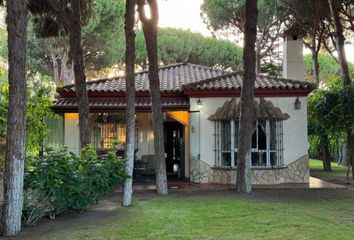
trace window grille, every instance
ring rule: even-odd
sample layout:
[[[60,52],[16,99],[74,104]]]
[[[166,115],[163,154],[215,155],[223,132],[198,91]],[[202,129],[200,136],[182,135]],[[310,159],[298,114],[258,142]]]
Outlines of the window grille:
[[[121,113],[117,114],[96,114],[93,121],[94,125],[93,133],[94,141],[94,145],[96,149],[112,149],[110,148],[124,149],[126,140],[126,133],[125,114]],[[137,135],[137,129],[136,132]]]
[[[257,167],[270,167],[283,165],[283,126],[282,121],[268,120],[262,120],[260,119],[253,122],[253,129],[251,151],[251,156],[252,166]],[[214,149],[215,153],[215,166],[221,166],[234,167],[237,165],[238,149],[238,142],[239,120],[230,120],[228,121],[215,121],[215,132],[214,137],[215,141],[215,145]]]

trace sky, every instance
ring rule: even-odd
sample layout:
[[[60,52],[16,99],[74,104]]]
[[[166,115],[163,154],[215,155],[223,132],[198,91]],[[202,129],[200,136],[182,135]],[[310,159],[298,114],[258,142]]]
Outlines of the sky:
[[[198,32],[204,34],[202,35],[211,36],[210,32],[207,28],[200,16],[200,7],[203,1],[204,0],[158,0],[159,8],[159,27],[172,27],[177,28],[188,29],[194,32]]]
[[[198,32],[206,36],[211,36],[210,32],[207,28],[200,16],[200,6],[204,0],[158,0],[159,8],[159,27],[170,27],[177,28],[188,29],[194,32]],[[350,62],[354,63],[354,45],[346,45],[346,51],[347,57]],[[306,49],[304,49],[304,53],[311,53]]]

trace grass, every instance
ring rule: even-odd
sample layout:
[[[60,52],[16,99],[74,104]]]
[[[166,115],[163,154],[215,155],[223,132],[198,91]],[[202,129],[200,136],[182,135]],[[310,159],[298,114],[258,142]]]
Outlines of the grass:
[[[347,168],[346,166],[340,165],[337,163],[331,163],[332,171],[327,172],[323,171],[323,165],[321,160],[316,160],[312,159],[311,158],[310,163],[311,176],[322,178],[346,178],[346,174]]]
[[[18,239],[26,239],[77,240],[81,239],[90,240],[143,239],[233,239],[264,239],[281,240],[293,239],[300,240],[311,239],[330,240],[334,239],[346,240],[353,239],[354,233],[354,187],[346,190],[337,189],[257,190],[249,195],[240,195],[232,191],[175,191],[166,196],[162,196],[152,193],[136,193],[132,207],[126,208],[119,207],[119,193],[107,198],[109,205],[118,207],[106,211],[102,216],[92,210],[82,219],[67,214],[51,221],[46,220],[34,228],[25,228],[24,231],[31,234],[24,234]],[[317,160],[310,160],[311,174],[323,175],[328,178],[335,179],[341,178],[346,168],[337,164],[332,164],[333,172],[323,172],[322,167],[322,162]]]
[[[166,196],[160,196],[150,193],[143,194],[135,200],[133,207],[127,208],[117,207],[107,218],[91,220],[92,222],[74,223],[69,227],[52,229],[45,234],[40,236],[36,235],[34,239],[65,239],[69,240],[81,239],[94,240],[109,239],[273,239],[353,239],[354,233],[354,190],[312,190],[259,190],[248,196],[238,195],[232,191],[208,192],[176,192]]]
[[[320,160],[310,159],[310,169],[317,170],[323,170],[323,165],[322,160]],[[346,168],[346,166],[340,165],[337,163],[333,163],[332,161],[331,166],[333,170],[345,170]]]

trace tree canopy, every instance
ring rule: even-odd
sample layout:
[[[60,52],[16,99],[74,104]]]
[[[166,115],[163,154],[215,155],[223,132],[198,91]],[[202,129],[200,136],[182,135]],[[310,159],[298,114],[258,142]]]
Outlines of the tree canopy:
[[[230,41],[217,39],[212,37],[206,37],[201,34],[186,30],[170,28],[160,28],[158,32],[158,52],[159,62],[165,65],[176,63],[185,62],[228,69],[238,70],[242,70],[242,48]],[[116,16],[122,7],[116,3],[117,7],[116,11],[111,10],[109,15],[101,12],[96,14],[98,20],[93,23],[94,27],[90,27],[91,23],[83,28],[83,33],[84,51],[91,54],[85,54],[85,62],[88,67],[87,71],[90,77],[95,77],[101,74],[107,74],[101,71],[109,70],[114,65],[123,70],[124,60],[124,49],[125,47],[123,31],[123,20],[119,20]],[[40,38],[34,34],[34,31],[29,31],[29,68],[34,72],[38,71],[42,73],[54,76],[53,68],[55,67],[51,53],[54,53],[58,65],[64,60],[70,65],[68,59],[67,38],[64,36],[46,39]],[[147,69],[147,56],[144,37],[142,32],[139,28],[136,32],[136,65],[144,69]],[[105,22],[110,22],[115,18],[121,25],[107,24]],[[105,15],[105,21],[100,22],[100,15]],[[96,0],[103,1],[107,3],[114,0]],[[61,68],[59,65],[58,69],[63,70],[64,66]],[[95,34],[95,38],[90,36]]]
[[[114,0],[95,0],[92,9],[92,13],[83,26],[82,33],[82,46],[85,60],[85,64],[88,71],[97,71],[113,65],[123,58],[124,54],[124,48],[121,48],[123,44],[124,36],[122,32],[124,21],[124,8],[125,4],[123,0],[116,1]],[[58,35],[44,38],[39,34],[35,23],[29,27],[29,50],[28,55],[29,61],[29,68],[33,72],[39,71],[39,72],[53,76],[57,74],[68,81],[61,81],[61,83],[69,83],[73,78],[73,72],[68,54],[69,54],[69,41],[66,31],[59,32]]]
[[[339,65],[333,57],[328,54],[324,53],[326,54],[319,54],[318,58],[319,70],[319,78],[321,82],[329,83],[340,76],[340,72]],[[311,81],[312,81],[313,77],[312,58],[311,54],[307,54],[304,56],[305,78],[306,80]],[[349,64],[349,69],[352,75],[353,77],[354,75],[354,64],[350,63]]]
[[[166,65],[181,62],[187,62],[191,63],[224,68],[230,68],[236,70],[242,69],[242,49],[232,42],[224,40],[220,40],[210,37],[206,37],[198,33],[194,33],[190,31],[186,30],[170,28],[161,28],[158,32],[158,47],[159,61]],[[142,32],[138,30],[136,44],[137,64],[142,67],[145,68],[147,61],[146,49],[144,45]]]
[[[286,17],[286,15],[280,15],[281,12],[278,11],[278,1],[270,0],[259,0],[258,3],[257,31],[256,52],[256,69],[258,74],[261,69],[261,64],[266,62],[275,57],[274,51],[277,50],[282,24]],[[245,0],[204,0],[201,8],[203,20],[214,33],[230,33],[233,35],[237,35],[244,32],[245,14],[244,16]]]

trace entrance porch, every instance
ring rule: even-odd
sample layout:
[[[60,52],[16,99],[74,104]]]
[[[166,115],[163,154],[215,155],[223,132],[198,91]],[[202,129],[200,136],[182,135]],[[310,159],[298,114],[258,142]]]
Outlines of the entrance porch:
[[[186,111],[164,111],[164,127],[165,157],[168,180],[173,180],[184,181],[189,179],[190,170],[189,153],[189,113]],[[126,136],[125,113],[123,110],[114,112],[112,111],[98,112],[90,113],[91,129],[91,142],[97,151],[99,155],[111,150],[116,151],[117,156],[124,157],[125,153],[125,140]],[[136,181],[141,182],[152,181],[155,177],[155,171],[157,164],[154,159],[154,139],[152,117],[151,112],[142,111],[136,112],[135,152],[134,177]],[[61,118],[54,123],[50,123],[52,131],[47,142],[67,145],[72,152],[79,154],[80,147],[79,138],[79,129],[78,124],[79,118],[77,113],[64,113]]]

